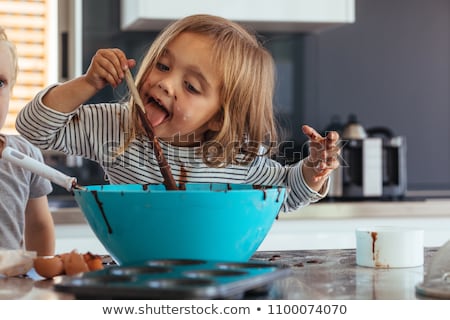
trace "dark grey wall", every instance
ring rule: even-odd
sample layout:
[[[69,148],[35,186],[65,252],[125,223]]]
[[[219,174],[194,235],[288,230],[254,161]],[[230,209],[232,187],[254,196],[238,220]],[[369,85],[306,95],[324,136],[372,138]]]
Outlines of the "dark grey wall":
[[[450,155],[449,70],[450,55],[449,50],[449,0],[356,0],[356,23],[308,38],[309,57],[308,61],[314,65],[305,78],[315,82],[314,90],[309,91],[309,98],[304,106],[305,121],[319,127],[325,126],[333,114],[337,113],[344,117],[350,113],[356,113],[360,121],[367,127],[382,125],[390,127],[396,134],[406,136],[407,140],[408,184],[410,189],[435,189],[450,188]]]
[[[154,32],[122,32],[120,29],[120,0],[103,0],[89,1],[83,0],[83,64],[84,70],[87,70],[91,60],[98,49],[117,47],[125,51],[128,57],[133,58],[139,61],[146,49],[151,43],[156,35]],[[121,99],[125,91],[125,87],[120,87],[114,91],[111,87],[107,87],[93,98],[91,102],[106,101],[113,99],[116,100]]]
[[[354,113],[365,127],[386,126],[392,129],[395,134],[405,136],[407,141],[408,189],[450,189],[450,154],[449,67],[450,59],[449,44],[450,0],[356,0],[356,23],[317,34],[265,34],[264,38],[268,47],[274,54],[279,70],[279,80],[276,101],[288,138],[296,141],[297,148],[304,142],[300,129],[301,123],[307,123],[322,131],[335,115],[339,115],[344,123],[350,113]],[[88,66],[93,55],[98,48],[115,46],[124,49],[130,57],[140,58],[155,36],[153,32],[120,32],[120,0],[84,1],[84,67]],[[92,100],[118,99],[122,93],[107,88]]]

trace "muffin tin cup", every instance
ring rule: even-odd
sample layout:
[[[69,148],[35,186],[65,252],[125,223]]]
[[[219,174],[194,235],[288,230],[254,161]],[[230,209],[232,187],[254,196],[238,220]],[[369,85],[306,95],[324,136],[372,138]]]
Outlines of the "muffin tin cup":
[[[274,280],[286,276],[289,272],[288,268],[276,264],[251,261],[247,263],[239,262],[213,261],[181,259],[164,259],[162,260],[149,260],[142,264],[134,265],[113,266],[97,271],[85,273],[81,275],[69,277],[65,275],[60,283],[55,284],[55,290],[74,294],[76,298],[83,299],[87,298],[106,299],[221,299],[242,297],[247,292],[253,291],[266,292],[260,288],[268,288]]]

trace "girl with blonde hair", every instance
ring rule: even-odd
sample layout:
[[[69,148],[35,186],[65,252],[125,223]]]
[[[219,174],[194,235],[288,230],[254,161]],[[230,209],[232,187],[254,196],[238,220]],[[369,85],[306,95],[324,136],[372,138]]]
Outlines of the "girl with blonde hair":
[[[235,183],[261,185],[286,185],[289,190],[284,207],[286,212],[319,200],[326,195],[329,175],[338,165],[338,135],[335,131],[322,138],[312,127],[303,126],[303,131],[311,140],[309,156],[295,165],[284,166],[270,158],[278,142],[273,110],[273,100],[275,75],[273,58],[254,35],[238,24],[223,18],[209,15],[192,15],[179,20],[165,28],[152,44],[142,61],[135,80],[140,97],[144,104],[146,119],[152,127],[177,183]],[[18,130],[33,143],[44,149],[54,149],[73,155],[80,155],[100,163],[112,184],[126,183],[155,184],[163,182],[151,141],[146,135],[136,111],[134,99],[118,103],[82,104],[107,85],[116,87],[122,83],[127,69],[136,67],[136,60],[127,58],[122,49],[98,49],[85,75],[64,83],[51,86],[42,91],[21,111],[16,124]]]

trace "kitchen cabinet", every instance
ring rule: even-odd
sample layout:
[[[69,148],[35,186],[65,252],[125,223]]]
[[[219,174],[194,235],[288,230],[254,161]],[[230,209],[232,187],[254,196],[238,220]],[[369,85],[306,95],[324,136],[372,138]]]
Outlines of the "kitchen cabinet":
[[[154,0],[121,0],[121,25],[123,30],[137,30],[158,31],[172,21],[191,14],[204,13],[216,15],[247,24],[258,31],[316,32],[341,25],[355,22],[355,0],[281,0],[277,1],[269,0],[234,0],[222,1],[200,0],[192,1],[188,4],[181,0],[167,0],[162,4]]]
[[[288,250],[336,249],[356,248],[355,230],[359,227],[370,226],[393,226],[424,229],[424,245],[430,247],[441,246],[450,239],[450,199],[429,199],[417,201],[372,201],[350,202],[320,202],[290,213],[282,213],[277,221],[273,225],[268,235],[259,248],[259,250],[277,250],[281,249]]]

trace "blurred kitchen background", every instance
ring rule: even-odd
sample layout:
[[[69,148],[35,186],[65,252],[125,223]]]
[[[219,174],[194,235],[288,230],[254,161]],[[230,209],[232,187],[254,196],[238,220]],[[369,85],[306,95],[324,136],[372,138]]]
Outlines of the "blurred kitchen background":
[[[404,189],[392,189],[395,196],[427,194],[427,196],[450,195],[450,96],[450,0],[320,0],[298,0],[305,9],[301,21],[286,23],[275,22],[267,23],[244,22],[259,32],[262,40],[275,57],[278,73],[278,81],[276,97],[277,113],[285,135],[280,161],[293,162],[304,156],[304,138],[300,129],[301,124],[307,123],[321,131],[342,128],[353,114],[365,129],[380,127],[387,129],[394,136],[404,138],[401,147],[407,155],[407,162],[394,157],[390,166],[402,166],[394,170],[406,172],[395,184],[405,183]],[[97,49],[107,47],[118,47],[139,61],[158,32],[172,17],[158,21],[145,16],[153,12],[174,13],[170,6],[178,1],[156,2],[141,0],[103,0],[89,1],[75,0],[5,1],[0,2],[0,22],[18,45],[21,69],[18,79],[26,82],[17,86],[14,93],[17,97],[8,119],[9,129],[13,130],[14,116],[27,100],[39,89],[50,83],[69,79],[84,72]],[[46,152],[46,159],[50,165],[77,177],[82,185],[107,183],[100,168],[86,160]],[[120,99],[124,93],[124,87],[114,90],[108,87],[93,98],[92,102]],[[21,32],[26,23],[30,29],[42,29],[44,35],[39,38],[30,32]],[[214,8],[228,14],[237,14],[224,3]],[[43,80],[39,83],[35,78],[38,65],[42,68]],[[238,13],[252,18],[252,8],[248,2],[247,11]],[[29,56],[42,53],[44,64]],[[267,1],[274,7],[282,6],[283,1]],[[55,187],[55,194],[64,194],[65,190]],[[188,6],[179,0],[179,7]],[[45,22],[37,22],[37,15]],[[40,38],[43,48],[38,48]]]
[[[256,30],[276,61],[278,80],[275,101],[277,114],[284,133],[279,161],[290,163],[303,157],[305,140],[300,129],[301,124],[309,124],[323,133],[331,129],[341,130],[355,127],[366,136],[362,139],[346,139],[345,158],[349,165],[336,176],[329,197],[319,203],[289,214],[281,214],[259,250],[348,248],[355,247],[354,229],[366,225],[390,225],[425,229],[425,246],[440,246],[450,238],[450,74],[450,0],[257,0],[199,1],[168,0],[161,2],[149,0],[0,0],[0,22],[18,47],[20,71],[5,130],[13,134],[15,116],[27,101],[48,84],[68,80],[85,72],[97,48],[120,47],[131,57],[140,60],[160,29],[173,19],[203,10],[194,8],[200,3],[205,12],[213,12],[242,22]],[[57,186],[49,201],[57,227],[57,252],[66,252],[74,248],[100,253],[105,251],[90,229],[71,195]],[[44,152],[48,164],[78,179],[81,185],[107,184],[102,170],[96,164],[77,157],[69,157],[53,152]],[[97,94],[90,102],[121,100],[127,89],[123,86],[114,90],[108,87]],[[364,168],[363,159],[378,159],[374,165],[379,169]],[[265,15],[270,21],[258,21]]]

